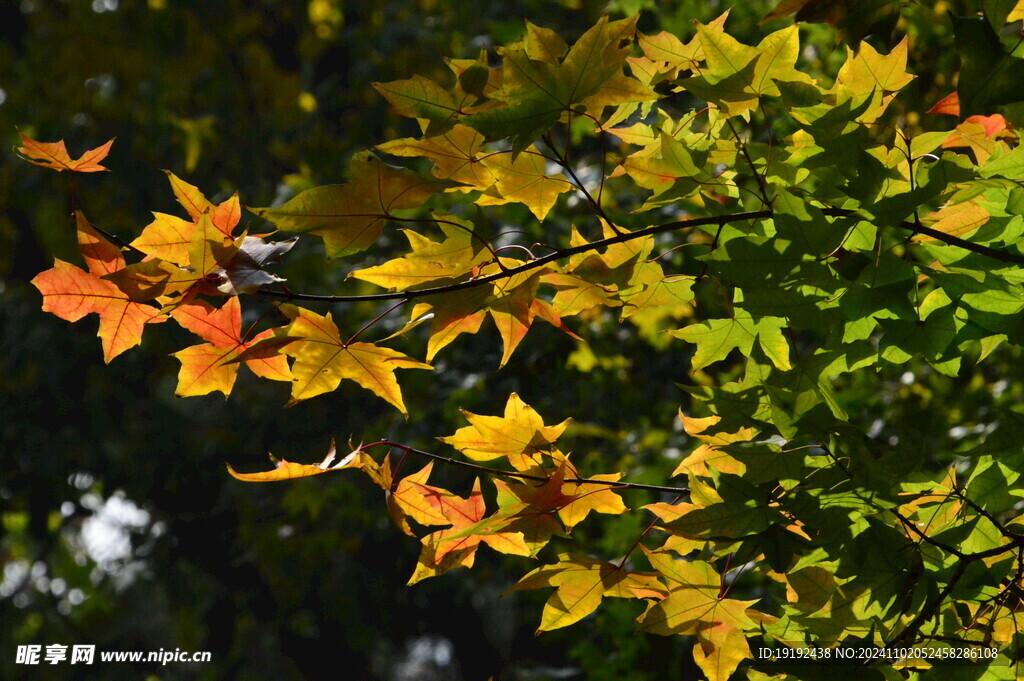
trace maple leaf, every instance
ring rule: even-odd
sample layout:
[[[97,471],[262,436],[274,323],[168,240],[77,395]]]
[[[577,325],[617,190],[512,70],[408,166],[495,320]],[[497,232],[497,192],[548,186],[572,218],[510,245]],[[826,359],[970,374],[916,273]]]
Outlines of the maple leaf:
[[[861,42],[856,52],[847,47],[847,60],[840,69],[833,90],[851,98],[869,95],[876,91],[884,93],[899,91],[913,80],[914,76],[906,71],[908,48],[908,42],[906,37],[886,55],[879,54],[868,42]]]
[[[434,194],[445,186],[439,181],[423,177],[409,170],[393,168],[364,151],[354,157],[350,165],[351,182],[341,185],[330,185],[306,190],[279,207],[250,208],[253,213],[268,220],[281,230],[317,234],[323,238],[329,258],[341,257],[363,251],[375,243],[380,236],[386,221],[395,217],[395,211],[420,207]]]
[[[241,306],[238,297],[230,297],[220,310],[215,308],[207,302],[201,300],[184,303],[173,310],[170,315],[182,326],[208,342],[186,348],[173,354],[181,363],[176,396],[194,396],[219,391],[227,397],[231,393],[239,368],[239,363],[232,361],[260,340],[273,336],[275,330],[267,330],[247,341],[243,339],[241,323]],[[286,358],[280,355],[266,358],[250,358],[243,361],[256,375],[273,380],[290,381],[291,377]]]
[[[498,330],[503,342],[503,353],[499,366],[505,365],[532,325],[534,318],[539,315],[567,331],[561,321],[546,302],[536,297],[540,277],[539,273],[532,276],[526,281],[516,286],[511,285],[508,291],[497,290],[500,284],[496,285],[495,295],[487,304],[489,314]]]
[[[491,258],[489,252],[483,249],[471,223],[453,216],[435,213],[434,217],[447,239],[441,243],[432,241],[418,232],[411,230],[402,230],[412,249],[411,253],[380,265],[351,272],[348,276],[367,281],[392,290],[404,290],[439,279],[454,279],[468,273]]]
[[[706,59],[706,52],[699,33],[684,45],[675,35],[665,31],[655,35],[638,34],[637,41],[645,56],[657,70],[659,80],[662,77],[670,79],[676,78],[681,70],[695,70],[697,63]],[[721,32],[731,10],[727,10],[704,26],[706,30]]]
[[[989,212],[975,200],[971,200],[961,203],[957,203],[946,206],[930,215],[925,219],[925,223],[935,231],[960,237],[965,237],[985,224],[991,217]],[[920,234],[913,237],[913,241],[924,242],[934,242],[937,238],[924,234]]]
[[[431,524],[451,524],[449,528],[433,532],[422,539],[423,545],[414,573],[409,581],[410,585],[430,577],[437,576],[457,567],[472,567],[477,549],[481,543],[505,554],[528,556],[532,553],[521,532],[504,529],[511,522],[499,517],[485,519],[485,506],[478,477],[468,498],[464,499],[446,491],[424,485],[429,469],[428,465],[404,491],[402,505],[413,510]],[[399,482],[399,490],[403,490],[402,485],[413,475]],[[418,496],[416,501],[410,500]]]
[[[628,510],[613,486],[590,483],[572,482],[564,482],[560,493],[571,500],[559,508],[558,515],[568,531],[581,522],[592,512],[615,515],[621,514]],[[622,473],[592,475],[587,479],[614,482],[624,477]],[[566,478],[577,479],[581,477],[575,467],[565,459]]]
[[[237,192],[220,204],[213,205],[199,189],[178,177],[169,171],[165,170],[175,196],[178,201],[185,209],[194,223],[198,223],[203,214],[209,212],[214,226],[225,236],[231,236],[234,227],[239,223],[241,216],[241,205]]]
[[[358,342],[346,344],[341,338],[329,312],[325,317],[304,309],[297,309],[297,315],[283,333],[287,336],[295,339],[281,350],[295,359],[291,369],[293,382],[290,405],[337,388],[342,380],[351,380],[395,406],[403,415],[408,416],[394,372],[398,368],[433,369],[430,365],[415,360],[397,351],[370,343]]]
[[[430,318],[430,334],[426,356],[427,362],[432,361],[438,352],[464,333],[476,334],[487,317],[486,302],[492,294],[486,287],[474,287],[447,294],[425,297],[422,302],[414,307],[411,316],[413,320]]]
[[[680,462],[672,474],[673,477],[683,473],[711,477],[712,470],[739,475],[745,470],[744,465],[721,448],[726,445],[752,439],[755,431],[751,428],[742,428],[734,433],[725,433],[721,432],[707,433],[707,430],[721,421],[721,417],[716,415],[703,418],[687,417],[680,409],[679,418],[687,434],[702,441],[701,445]]]
[[[239,248],[235,241],[218,229],[213,221],[211,212],[207,211],[199,219],[191,236],[188,249],[189,267],[200,279],[214,274],[217,270],[225,268],[237,255]]]
[[[496,180],[493,195],[489,193],[476,202],[480,205],[496,205],[509,202],[520,202],[526,205],[538,220],[544,220],[560,194],[571,190],[572,186],[563,175],[549,175],[547,171],[547,162],[536,147],[531,147],[514,157],[510,154],[495,154],[485,157],[482,162]]]
[[[428,120],[435,127],[440,127],[452,120],[460,113],[464,101],[457,100],[453,93],[427,78],[418,75],[408,79],[384,83],[374,83],[373,87],[391,104],[395,111],[404,116]]]
[[[240,255],[240,244],[245,244],[248,237],[233,239],[214,224],[212,210],[208,209],[195,224],[161,222],[149,236],[156,252],[162,252],[176,260],[187,259],[187,265],[180,265],[174,261],[155,258],[131,265],[105,276],[132,300],[139,302],[161,299],[167,312],[197,293],[213,295],[236,292],[226,268],[232,267],[232,273],[243,286],[254,281],[267,281],[254,276],[253,264]],[[258,241],[250,244],[250,249],[259,253]],[[259,275],[275,280],[271,275],[259,271]]]
[[[548,631],[571,625],[595,611],[605,597],[628,598],[663,598],[667,592],[654,573],[631,572],[623,567],[584,556],[560,553],[556,564],[543,566],[529,572],[505,593],[555,586],[556,590],[546,602],[537,632]]]
[[[460,429],[452,436],[438,438],[443,442],[451,445],[473,461],[487,461],[506,457],[517,470],[525,470],[540,463],[542,449],[552,445],[571,423],[570,418],[557,425],[546,426],[539,414],[515,393],[511,393],[506,403],[503,416],[482,416],[463,410],[462,414],[471,425]]]
[[[463,118],[464,123],[480,131],[489,139],[510,137],[514,153],[522,151],[559,120],[563,112],[571,110],[572,106],[593,97],[589,107],[596,116],[605,105],[621,101],[622,80],[612,78],[621,70],[628,52],[627,42],[635,31],[636,17],[612,22],[603,17],[597,24],[587,31],[572,47],[560,64],[534,60],[525,49],[510,49],[502,52],[504,83],[490,96],[502,104]],[[625,99],[648,101],[658,97],[654,92],[637,82],[634,90],[625,94]],[[612,91],[602,93],[602,88],[611,81],[613,85]]]
[[[427,296],[412,311],[412,320],[422,319],[428,312],[432,313],[427,355],[428,362],[441,350],[463,333],[477,333],[488,315],[493,320],[502,339],[503,351],[500,366],[504,366],[538,317],[574,338],[579,338],[564,324],[554,306],[536,296],[541,277],[548,269],[539,268],[494,284],[490,287],[477,287],[454,292]],[[487,276],[500,270],[495,262],[477,271],[479,276]],[[507,269],[520,265],[523,261],[501,258],[502,265]]]
[[[433,462],[429,462],[423,469],[407,476],[399,482],[391,498],[403,514],[412,518],[421,525],[451,525],[456,524],[447,516],[463,513],[463,508],[453,503],[458,497],[447,490],[426,484],[432,471]],[[463,525],[478,521],[482,515],[483,497],[479,495],[473,501],[481,505],[481,512],[477,514],[471,511],[468,515],[473,516],[470,522]]]
[[[100,317],[98,334],[102,342],[105,362],[109,363],[112,359],[126,350],[140,344],[145,324],[166,321],[157,308],[134,302],[113,283],[100,278],[123,269],[126,264],[118,248],[101,236],[89,223],[80,210],[75,215],[79,244],[89,271],[84,271],[74,265],[57,259],[54,268],[38,275],[31,281],[44,297],[43,309],[69,321],[76,321],[89,314],[97,313]]]
[[[499,479],[494,480],[499,508],[507,516],[512,518],[513,522],[507,524],[507,530],[521,532],[527,545],[530,549],[530,555],[536,555],[550,540],[552,536],[567,536],[560,523],[554,517],[561,508],[572,502],[574,498],[563,494],[564,467],[560,466],[552,471],[543,471],[551,474],[545,482],[509,483]],[[534,472],[542,470],[534,467]]]
[[[698,32],[707,66],[700,74],[682,81],[682,86],[706,101],[715,102],[730,116],[742,115],[755,108],[761,95],[776,96],[780,94],[776,81],[803,83],[810,82],[810,78],[795,68],[795,62],[800,50],[797,26],[792,26],[768,35],[755,47],[745,45],[723,32],[698,23]]]
[[[786,320],[778,317],[762,317],[755,319],[747,310],[735,309],[733,318],[719,319],[712,319],[688,326],[680,330],[670,331],[671,335],[696,344],[697,348],[692,361],[693,370],[700,369],[727,356],[732,349],[737,348],[745,355],[749,355],[756,340],[775,366],[781,369],[791,369],[789,361],[789,345],[782,333],[782,329],[787,327]]]
[[[666,552],[655,552],[642,547],[653,567],[664,579],[670,590],[664,599],[652,605],[638,620],[643,630],[662,635],[695,635],[697,639],[694,649],[694,659],[711,681],[726,681],[742,660],[752,656],[743,631],[756,627],[748,608],[757,601],[742,601],[725,598],[722,594],[722,585],[720,575],[711,564],[700,560],[690,562],[676,559]]]
[[[382,467],[377,464],[366,452],[358,448],[347,455],[338,462],[334,463],[336,456],[336,444],[332,441],[328,453],[320,464],[301,464],[275,458],[272,454],[268,454],[275,467],[268,471],[252,473],[239,473],[228,463],[227,468],[230,475],[241,481],[248,482],[276,482],[314,476],[347,469],[361,469],[365,471],[372,477],[379,475]]]
[[[109,170],[99,163],[108,155],[114,141],[114,138],[100,146],[85,152],[78,159],[72,160],[67,151],[63,140],[53,143],[47,143],[39,142],[19,132],[23,144],[17,150],[22,159],[32,164],[52,169],[60,172],[66,170],[73,172],[100,172]]]
[[[983,166],[997,150],[1007,150],[1007,146],[1003,140],[1005,138],[1012,140],[1016,139],[1016,135],[1010,131],[1010,126],[1004,117],[998,113],[990,116],[975,115],[969,117],[959,124],[955,128],[942,143],[942,148],[954,148],[965,147],[971,150],[978,164]]]
[[[189,246],[195,227],[194,223],[172,215],[153,212],[154,221],[145,227],[141,235],[131,242],[131,246],[150,256],[181,266],[187,265]]]
[[[150,256],[162,259],[179,266],[189,266],[189,248],[197,225],[205,214],[209,214],[212,225],[226,237],[230,237],[241,216],[241,206],[237,192],[219,205],[211,204],[198,188],[186,182],[169,171],[165,171],[176,198],[189,214],[190,221],[169,214],[153,212],[154,219],[130,245]]]
[[[484,138],[481,133],[467,126],[457,124],[450,130],[438,135],[421,139],[405,138],[388,142],[377,146],[379,150],[393,155],[407,157],[426,157],[434,164],[433,175],[439,179],[457,182],[475,189],[484,190],[494,184],[495,178],[481,161],[480,153],[484,144]]]

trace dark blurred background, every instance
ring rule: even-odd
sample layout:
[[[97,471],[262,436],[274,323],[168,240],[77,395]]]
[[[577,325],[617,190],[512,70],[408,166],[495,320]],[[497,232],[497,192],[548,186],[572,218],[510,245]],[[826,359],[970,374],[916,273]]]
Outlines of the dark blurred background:
[[[420,545],[391,527],[380,491],[357,473],[265,486],[241,484],[226,475],[224,462],[246,471],[267,468],[266,452],[301,462],[319,461],[332,440],[389,438],[440,451],[434,439],[463,425],[457,409],[496,414],[514,390],[551,422],[577,418],[563,442],[586,472],[625,470],[637,481],[663,482],[685,443],[675,424],[684,370],[642,326],[593,319],[585,349],[548,327],[536,329],[501,372],[495,332],[462,338],[439,357],[438,371],[403,374],[409,421],[353,384],[286,410],[287,386],[241,376],[232,397],[173,398],[178,362],[168,354],[184,346],[188,335],[171,323],[149,330],[143,345],[104,365],[93,317],[72,325],[40,311],[41,297],[28,282],[59,258],[77,262],[66,175],[27,165],[12,154],[19,130],[43,142],[64,138],[73,156],[116,136],[107,172],[79,178],[79,203],[95,224],[127,239],[136,237],[155,210],[182,216],[161,169],[170,169],[219,201],[238,190],[245,205],[269,205],[312,185],[342,181],[349,156],[378,142],[414,132],[413,123],[391,114],[370,83],[419,75],[447,78],[443,57],[469,57],[520,35],[525,17],[572,40],[604,13],[620,16],[644,10],[641,27],[691,35],[691,19],[710,20],[726,8],[719,2],[524,0],[513,2],[278,0],[3,0],[0,4],[0,166],[0,566],[0,679],[322,679],[325,664],[336,678],[398,680],[569,679],[674,679],[690,675],[689,643],[634,633],[639,603],[608,602],[587,624],[533,637],[546,593],[499,595],[534,564],[482,551],[476,566],[406,588]],[[208,665],[15,665],[17,644],[95,644],[98,650],[201,650],[213,653]],[[325,269],[318,240],[306,238],[279,271],[295,291],[327,293],[353,289],[343,269]],[[575,532],[577,542],[605,558],[622,554],[642,531],[642,513],[589,521]],[[949,36],[923,17],[913,24],[937,74],[950,68]],[[752,43],[771,28],[756,23],[774,3],[748,2],[732,10],[730,32]],[[812,27],[822,64],[843,59],[831,28]],[[373,306],[333,309],[336,320],[353,328],[377,314]],[[461,471],[438,471],[438,480],[465,494],[473,480]],[[918,96],[950,89],[931,77]],[[423,338],[413,336],[406,351],[422,358]],[[632,508],[654,500],[639,493],[626,499]]]

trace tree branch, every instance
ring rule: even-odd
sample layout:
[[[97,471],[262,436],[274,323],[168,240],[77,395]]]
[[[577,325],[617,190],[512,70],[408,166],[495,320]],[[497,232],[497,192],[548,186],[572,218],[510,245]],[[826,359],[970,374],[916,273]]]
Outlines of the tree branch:
[[[770,219],[774,216],[774,211],[766,209],[755,211],[747,211],[728,215],[693,218],[660,224],[569,248],[556,250],[549,254],[500,272],[460,282],[422,289],[374,294],[352,295],[318,295],[266,290],[259,290],[256,294],[279,299],[329,303],[345,303],[369,301],[409,300],[474,288],[514,276],[575,255],[658,234],[710,225],[722,226],[742,221]],[[905,220],[897,225],[901,228],[1005,263],[1024,265],[1024,256],[978,244]],[[870,219],[851,209],[824,207],[824,214],[831,217],[859,217]]]
[[[363,450],[373,447],[386,446],[401,449],[407,452],[454,466],[465,468],[483,473],[540,482],[547,482],[548,478],[539,476],[493,468],[451,458],[410,447],[404,444],[388,440],[381,440],[376,442],[358,446]],[[567,478],[562,482],[573,484],[589,484],[628,489],[634,489],[681,495],[689,494],[689,489],[619,481],[601,480],[585,478]]]

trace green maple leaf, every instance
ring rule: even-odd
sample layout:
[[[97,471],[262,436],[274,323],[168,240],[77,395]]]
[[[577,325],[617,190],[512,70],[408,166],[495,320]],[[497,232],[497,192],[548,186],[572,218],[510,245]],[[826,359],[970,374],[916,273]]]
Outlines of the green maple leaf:
[[[621,44],[631,39],[635,31],[636,17],[611,22],[604,17],[575,43],[561,63],[533,59],[527,50],[519,49],[506,50],[503,54],[504,81],[500,89],[490,95],[501,104],[464,118],[463,122],[481,132],[489,139],[509,138],[516,153],[526,148],[557,122],[561,115],[589,98],[591,112],[600,107],[625,101],[649,101],[658,97],[653,91],[638,82],[628,84],[621,72],[629,50]]]
[[[788,326],[785,319],[777,317],[760,317],[755,319],[749,312],[736,308],[734,318],[712,319],[670,332],[674,336],[697,345],[691,367],[696,371],[724,358],[734,349],[738,349],[745,355],[749,355],[756,341],[777,368],[787,370],[791,368],[789,360],[789,345],[781,331]]]
[[[794,67],[800,49],[797,29],[795,25],[768,35],[755,47],[745,45],[723,32],[712,30],[703,25],[697,25],[706,60],[706,66],[699,75],[682,81],[684,87],[703,99],[719,104],[729,115],[741,115],[755,108],[760,96],[777,96],[781,93],[775,81],[808,83],[812,80]]]

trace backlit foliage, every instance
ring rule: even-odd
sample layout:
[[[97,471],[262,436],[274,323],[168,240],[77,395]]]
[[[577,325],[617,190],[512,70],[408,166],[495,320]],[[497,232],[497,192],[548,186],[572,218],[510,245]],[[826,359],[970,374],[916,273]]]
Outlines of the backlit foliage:
[[[479,547],[541,561],[511,589],[553,589],[540,617],[539,632],[576,624],[609,598],[636,599],[639,630],[691,639],[694,659],[711,681],[725,681],[741,668],[752,678],[801,678],[801,670],[754,659],[752,645],[876,645],[886,653],[874,663],[886,679],[931,673],[912,655],[897,674],[892,651],[910,647],[999,651],[971,668],[1009,679],[1018,660],[1024,537],[1020,531],[1024,421],[1019,409],[999,407],[985,438],[950,441],[946,452],[921,446],[913,423],[890,422],[888,440],[865,431],[848,395],[873,390],[880,402],[891,372],[956,383],[982,368],[988,355],[1023,344],[1024,155],[1014,126],[993,108],[1010,100],[1005,81],[1022,70],[994,32],[1023,15],[1012,3],[993,3],[988,16],[956,18],[958,44],[998,56],[989,91],[964,78],[981,67],[965,58],[959,87],[928,113],[903,111],[899,93],[915,81],[906,38],[881,51],[865,41],[851,46],[835,75],[803,71],[799,28],[792,24],[749,46],[729,35],[727,15],[682,35],[638,32],[637,19],[601,20],[570,45],[557,33],[529,22],[520,41],[473,59],[449,59],[450,78],[440,82],[419,76],[375,86],[398,115],[414,120],[420,134],[388,140],[352,158],[345,183],[308,189],[280,205],[248,208],[258,219],[244,221],[238,195],[217,205],[174,174],[169,182],[186,215],[158,214],[132,243],[98,229],[76,208],[77,237],[87,269],[60,261],[34,279],[46,310],[71,321],[97,313],[105,362],[139,343],[149,324],[171,320],[199,338],[179,351],[178,395],[230,394],[241,364],[263,378],[291,382],[291,405],[353,382],[411,419],[401,388],[406,370],[427,370],[492,324],[504,367],[540,321],[585,342],[589,324],[613,314],[665,346],[678,358],[678,380],[693,397],[678,419],[695,444],[661,485],[633,483],[621,470],[584,470],[557,443],[571,422],[552,424],[513,392],[500,415],[463,412],[468,424],[428,451],[389,439],[330,452],[319,466],[280,461],[268,472],[231,474],[242,481],[267,482],[359,469],[383,490],[394,525],[423,544],[410,584],[474,564]],[[380,252],[375,265],[348,269],[353,291],[329,295],[290,291],[272,271],[295,241],[321,239],[332,268],[365,251]],[[623,556],[592,556],[573,546],[573,529],[596,514],[642,513],[651,524]],[[71,174],[101,170],[110,142],[72,161],[64,146],[23,138],[26,161]],[[341,328],[323,305],[380,304],[380,316],[359,328]],[[475,476],[455,491],[430,480],[437,465],[471,468]],[[772,16],[814,19],[815,2],[782,3]],[[409,321],[387,339],[371,340],[377,321],[403,313]],[[620,492],[643,489],[658,500],[629,510]],[[331,31],[330,3],[315,4],[325,31]],[[732,586],[744,574],[758,578],[756,591]],[[509,215],[529,224],[510,235]],[[932,131],[907,123],[927,115]],[[942,129],[949,115],[962,117],[953,130]]]

